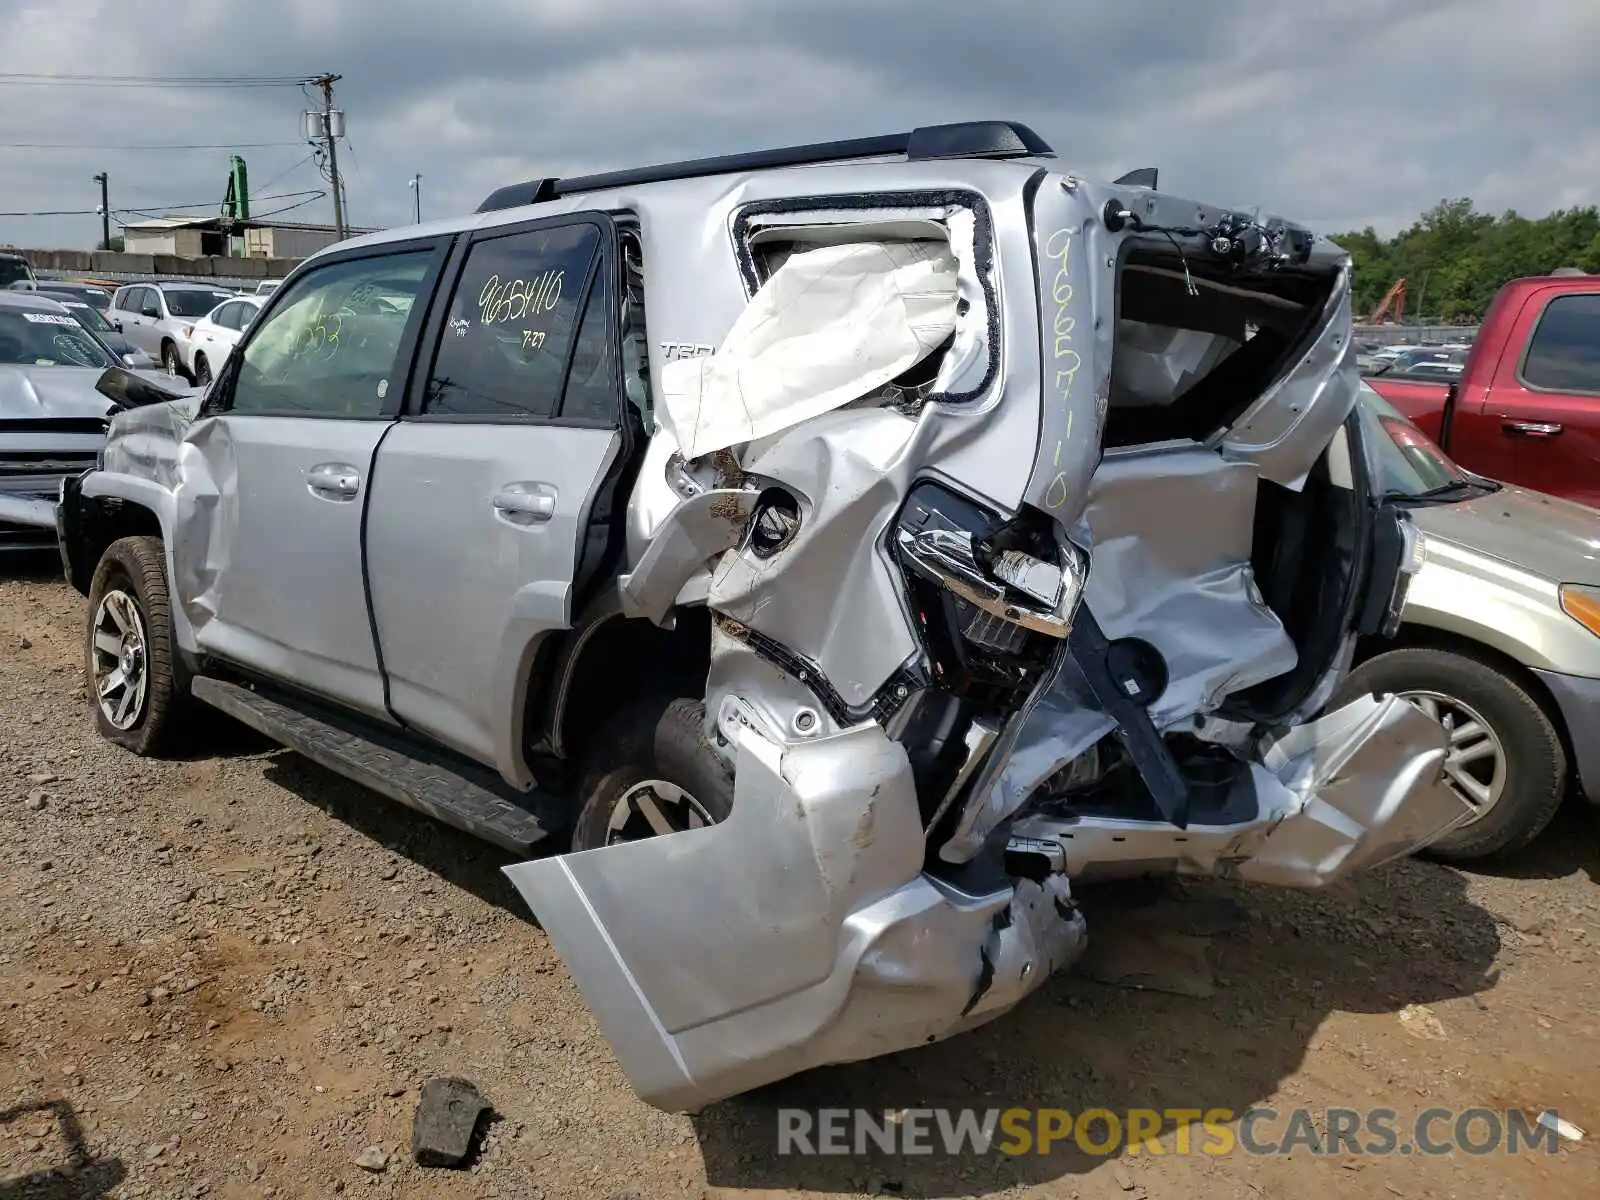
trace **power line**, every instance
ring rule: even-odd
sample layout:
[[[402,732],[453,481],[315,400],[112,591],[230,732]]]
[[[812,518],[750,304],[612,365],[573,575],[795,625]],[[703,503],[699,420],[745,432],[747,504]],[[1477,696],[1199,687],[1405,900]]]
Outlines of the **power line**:
[[[0,86],[77,86],[123,88],[238,88],[299,86],[315,77],[305,75],[199,75],[153,76],[102,74],[8,73],[0,73]]]
[[[287,147],[303,145],[298,141],[246,143],[188,144],[132,144],[124,145],[102,144],[36,143],[0,142],[0,149],[63,151],[130,151],[137,152],[160,151],[210,151]]]
[[[146,216],[162,211],[178,211],[213,208],[217,207],[216,200],[189,204],[161,204],[145,207],[120,207],[112,209],[113,215],[121,216],[125,215]],[[98,215],[99,209],[82,210],[53,210],[0,212],[0,217],[36,217]],[[261,198],[267,200],[295,199],[306,196],[298,203],[308,203],[328,195],[324,189],[311,189]]]
[[[312,160],[315,156],[315,151],[307,155],[290,166],[256,189],[251,199],[262,198],[261,193],[286,177],[286,176]]]

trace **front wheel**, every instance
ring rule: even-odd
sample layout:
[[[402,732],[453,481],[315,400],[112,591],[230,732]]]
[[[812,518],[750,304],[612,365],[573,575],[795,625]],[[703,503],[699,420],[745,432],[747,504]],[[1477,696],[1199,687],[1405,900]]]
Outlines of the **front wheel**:
[[[1560,735],[1542,707],[1515,679],[1475,657],[1442,649],[1406,648],[1379,654],[1357,667],[1346,680],[1334,705],[1364,694],[1396,694],[1442,724],[1449,740],[1445,770],[1447,783],[1475,812],[1471,819],[1427,848],[1426,853],[1441,859],[1463,862],[1510,854],[1528,845],[1549,825],[1563,798],[1568,766]]]
[[[617,843],[708,826],[725,820],[733,809],[733,774],[705,741],[703,704],[692,699],[656,699],[641,701],[620,714],[594,737],[579,795],[579,808],[572,838],[573,851],[597,849]]]
[[[202,387],[206,386],[211,382],[212,372],[207,359],[203,353],[197,353],[195,359],[195,383]]]
[[[103,737],[144,757],[157,754],[174,744],[188,693],[188,679],[176,655],[161,541],[151,537],[129,537],[115,542],[103,553],[91,583],[86,644],[88,690],[97,729]]]
[[[175,344],[169,341],[162,344],[161,353],[161,361],[163,370],[169,375],[176,376],[183,374],[181,364]]]

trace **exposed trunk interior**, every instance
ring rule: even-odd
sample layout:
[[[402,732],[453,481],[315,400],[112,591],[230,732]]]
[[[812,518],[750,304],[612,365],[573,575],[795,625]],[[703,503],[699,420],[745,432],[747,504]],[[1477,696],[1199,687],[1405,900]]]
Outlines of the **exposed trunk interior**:
[[[1148,241],[1126,251],[1119,270],[1117,331],[1102,460],[1088,514],[1096,550],[1085,599],[1110,638],[1150,643],[1160,656],[1164,686],[1148,708],[1188,788],[1188,820],[1222,826],[1255,819],[1257,807],[1245,757],[1198,735],[1207,716],[1268,728],[1306,699],[1338,654],[1368,534],[1361,483],[1352,470],[1348,435],[1341,431],[1296,491],[1260,477],[1252,464],[1228,460],[1219,447],[1224,435],[1297,363],[1322,328],[1338,276],[1310,270],[1237,271]],[[1161,811],[1117,736],[1107,736],[1039,789],[1048,804],[1082,814],[1161,822]]]

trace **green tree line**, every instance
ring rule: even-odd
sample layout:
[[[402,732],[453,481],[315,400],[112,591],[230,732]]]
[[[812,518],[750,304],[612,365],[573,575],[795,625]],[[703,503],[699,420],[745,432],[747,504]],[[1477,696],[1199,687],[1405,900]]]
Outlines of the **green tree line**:
[[[1407,282],[1406,319],[1469,323],[1480,319],[1498,289],[1510,279],[1572,267],[1600,273],[1600,211],[1595,206],[1558,210],[1536,220],[1508,211],[1498,216],[1477,212],[1470,198],[1446,199],[1427,211],[1409,228],[1389,239],[1381,238],[1372,228],[1329,236],[1351,254],[1354,264],[1354,309],[1358,321],[1372,313],[1392,285],[1403,277]]]

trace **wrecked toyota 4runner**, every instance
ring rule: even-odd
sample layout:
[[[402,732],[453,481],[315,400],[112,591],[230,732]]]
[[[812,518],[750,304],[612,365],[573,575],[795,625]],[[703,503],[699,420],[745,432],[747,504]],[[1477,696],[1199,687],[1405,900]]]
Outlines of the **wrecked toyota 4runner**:
[[[99,469],[67,485],[60,512],[67,576],[90,598],[86,649],[94,717],[107,738],[149,754],[187,731],[186,702],[216,706],[349,777],[526,857],[539,846],[571,847],[506,869],[563,956],[642,1098],[687,1110],[821,1064],[861,1059],[944,1038],[1006,1012],[1086,944],[1074,886],[1108,874],[1184,871],[1310,889],[1419,848],[1469,815],[1441,780],[1444,731],[1403,701],[1370,697],[1321,715],[1360,637],[1396,621],[1416,545],[1403,514],[1384,505],[1357,419],[1347,255],[1301,227],[1163,194],[1148,170],[1104,186],[1068,174],[1034,133],[1009,123],[982,123],[502,188],[472,217],[360,237],[317,254],[280,287],[202,401],[149,405],[117,417]]]

